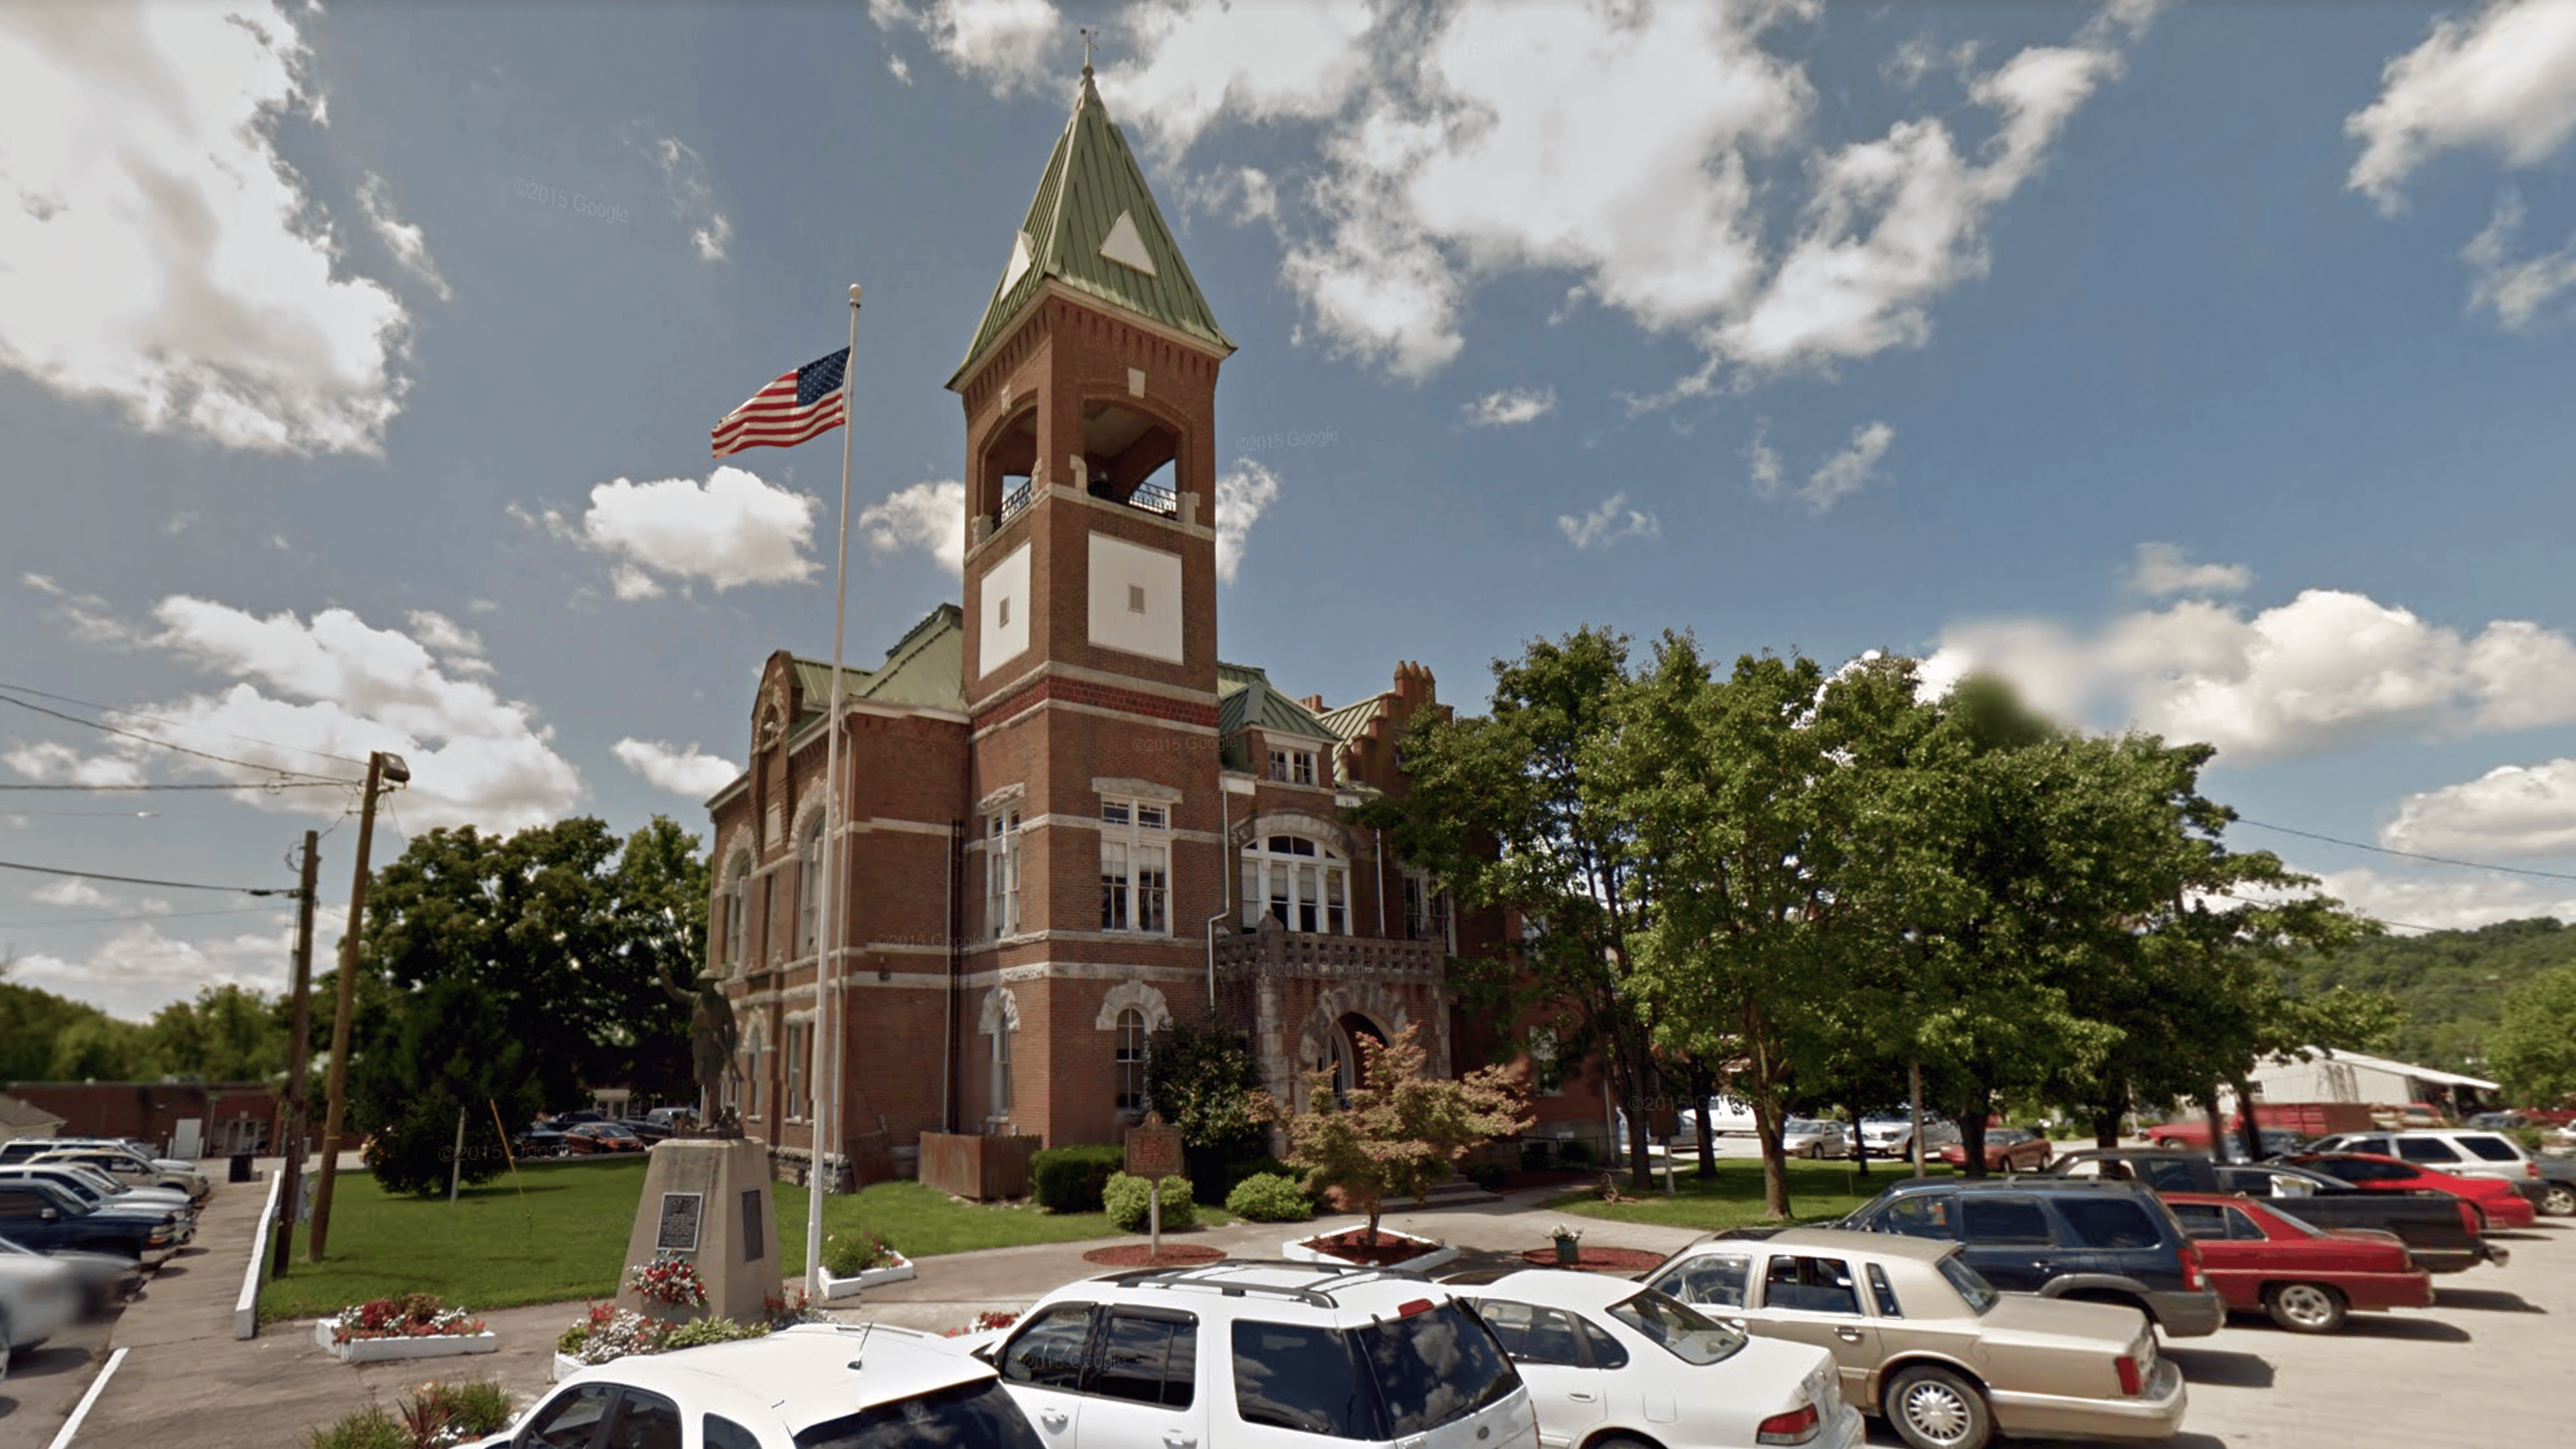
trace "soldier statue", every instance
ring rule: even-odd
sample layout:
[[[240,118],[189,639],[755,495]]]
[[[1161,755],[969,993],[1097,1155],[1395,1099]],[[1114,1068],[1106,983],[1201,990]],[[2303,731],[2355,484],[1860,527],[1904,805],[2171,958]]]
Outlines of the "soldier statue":
[[[671,979],[666,966],[656,965],[661,983],[674,1001],[690,1007],[694,1072],[705,1102],[704,1134],[727,1138],[740,1135],[739,1117],[727,1103],[727,1087],[740,1079],[736,1059],[740,1036],[732,1007],[718,980],[711,975],[696,979],[694,990],[682,988]]]

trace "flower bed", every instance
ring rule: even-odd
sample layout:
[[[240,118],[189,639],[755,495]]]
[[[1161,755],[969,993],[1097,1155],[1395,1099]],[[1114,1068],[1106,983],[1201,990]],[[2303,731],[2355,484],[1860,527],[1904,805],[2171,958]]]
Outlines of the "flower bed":
[[[871,1232],[854,1231],[827,1236],[823,1248],[820,1277],[825,1301],[855,1297],[866,1288],[914,1278],[914,1265],[881,1237]]]
[[[1366,1230],[1362,1227],[1283,1244],[1282,1256],[1288,1260],[1343,1266],[1394,1268],[1426,1272],[1457,1260],[1459,1249],[1380,1227],[1375,1245],[1365,1242]]]
[[[866,1288],[882,1284],[909,1280],[915,1277],[915,1268],[909,1260],[896,1253],[887,1261],[846,1278],[836,1276],[827,1265],[820,1275],[825,1301],[831,1301],[857,1296]]]
[[[777,1297],[767,1300],[771,1310],[769,1321],[746,1326],[720,1317],[671,1322],[607,1302],[591,1304],[585,1318],[571,1326],[556,1340],[552,1378],[559,1381],[578,1369],[628,1356],[657,1354],[707,1344],[764,1336],[772,1330],[814,1318],[801,1293],[792,1305]]]
[[[363,1363],[496,1352],[498,1337],[464,1310],[444,1308],[433,1295],[416,1294],[396,1299],[375,1300],[348,1308],[315,1324],[316,1345],[345,1362]]]
[[[1137,1243],[1089,1250],[1082,1255],[1085,1261],[1097,1265],[1122,1268],[1196,1266],[1220,1261],[1226,1256],[1222,1250],[1201,1244],[1166,1244],[1158,1257],[1149,1244]]]
[[[667,1252],[658,1254],[651,1263],[629,1267],[624,1286],[649,1302],[676,1307],[700,1307],[706,1304],[706,1288],[692,1260]]]
[[[1653,1268],[1663,1262],[1665,1255],[1634,1249],[1598,1247],[1580,1249],[1577,1261],[1571,1264],[1563,1263],[1556,1248],[1526,1250],[1520,1256],[1531,1266],[1548,1267],[1567,1266],[1584,1270],[1621,1273],[1638,1272]]]

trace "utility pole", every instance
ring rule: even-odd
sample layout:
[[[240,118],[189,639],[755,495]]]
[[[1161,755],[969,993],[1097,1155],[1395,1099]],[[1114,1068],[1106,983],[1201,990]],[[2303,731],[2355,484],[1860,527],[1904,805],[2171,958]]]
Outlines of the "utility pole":
[[[292,1250],[293,1228],[300,1198],[307,1114],[306,1081],[309,1069],[310,985],[318,871],[318,833],[309,829],[304,836],[300,878],[285,1121],[280,1147],[282,1181],[279,1216],[274,1230],[273,1277],[287,1277]]]
[[[1913,1158],[1912,1175],[1919,1180],[1927,1175],[1926,1155],[1923,1138],[1922,1075],[1918,1058],[1909,1061],[1909,1091],[1910,1139]]]
[[[377,800],[386,785],[408,782],[409,770],[400,757],[379,751],[370,754],[356,848],[356,860],[348,917],[339,958],[335,1022],[328,1082],[328,1108],[321,1148],[321,1162],[307,1247],[307,1261],[320,1262],[324,1258],[346,1103],[346,1067],[352,1028],[354,978],[369,878],[370,851]]]

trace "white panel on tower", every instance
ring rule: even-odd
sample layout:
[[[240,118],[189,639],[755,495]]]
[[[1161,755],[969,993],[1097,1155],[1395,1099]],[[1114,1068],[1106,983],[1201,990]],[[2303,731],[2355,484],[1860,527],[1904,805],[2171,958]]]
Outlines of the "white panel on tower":
[[[1178,554],[1139,546],[1096,532],[1089,537],[1088,636],[1094,644],[1178,663],[1184,658],[1181,607],[1182,563]]]
[[[1149,276],[1157,275],[1153,260],[1130,213],[1122,210],[1098,251],[1101,256]]]
[[[978,651],[982,674],[988,674],[1028,650],[1029,641],[1031,545],[1025,542],[998,561],[983,577],[981,587]]]

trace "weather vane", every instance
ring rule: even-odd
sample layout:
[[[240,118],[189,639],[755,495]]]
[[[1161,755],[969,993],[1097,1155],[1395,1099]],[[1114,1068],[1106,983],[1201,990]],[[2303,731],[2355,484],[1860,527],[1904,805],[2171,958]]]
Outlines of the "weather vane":
[[[1085,50],[1083,71],[1086,76],[1092,74],[1093,64],[1093,44],[1097,31],[1097,26],[1085,26],[1079,28],[1079,33],[1083,38]]]

